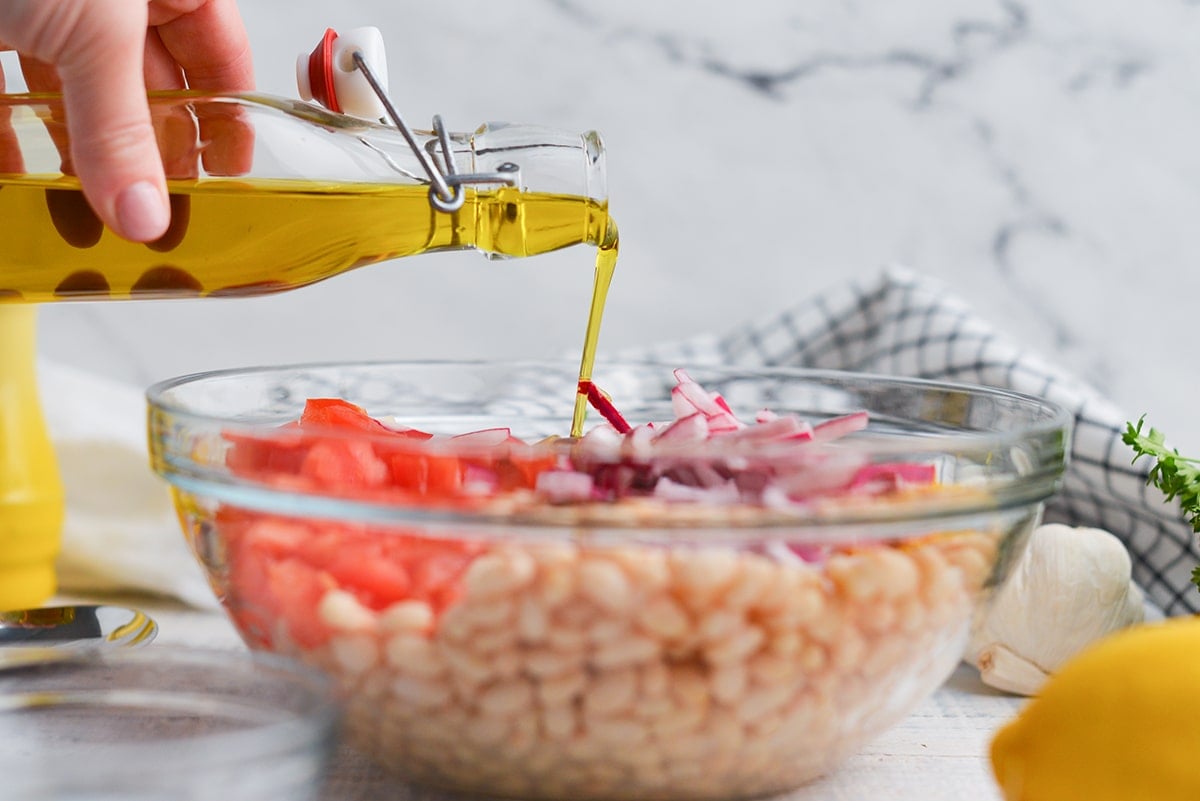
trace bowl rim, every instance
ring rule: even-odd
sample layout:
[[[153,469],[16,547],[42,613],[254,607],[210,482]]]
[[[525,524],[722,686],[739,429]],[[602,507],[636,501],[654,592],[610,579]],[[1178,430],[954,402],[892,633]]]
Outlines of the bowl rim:
[[[786,525],[876,524],[880,522],[954,517],[1040,503],[1053,495],[1060,486],[1068,465],[1075,416],[1063,406],[1046,398],[993,386],[884,374],[782,365],[750,365],[696,364],[688,372],[787,378],[839,386],[877,384],[1001,399],[1036,412],[1038,419],[1024,427],[1003,431],[932,433],[886,441],[875,438],[837,441],[836,448],[846,453],[928,455],[941,455],[969,444],[973,449],[1002,449],[1033,441],[1055,442],[1061,457],[1028,473],[1013,476],[1002,494],[988,502],[968,499],[941,505],[922,504],[910,514],[880,516],[876,513],[827,513],[786,517]],[[226,475],[227,480],[193,471],[162,467],[155,451],[157,445],[151,425],[151,451],[155,470],[177,489],[269,511],[336,518],[348,513],[350,518],[383,523],[507,523],[481,515],[474,510],[429,508],[330,495],[289,492]],[[315,361],[197,371],[156,382],[145,391],[149,418],[159,413],[195,425],[262,431],[265,424],[192,411],[169,397],[171,390],[210,381],[223,381],[244,376],[282,375],[293,371],[378,370],[393,368],[523,369],[549,366],[557,370],[575,369],[573,363],[562,359],[489,360],[471,359],[385,360]],[[676,368],[658,361],[612,360],[600,366],[605,372],[628,368],[669,372]],[[709,447],[690,451],[706,457],[737,453]],[[291,499],[281,503],[254,503],[266,493]],[[520,520],[522,525],[538,526],[535,521]]]

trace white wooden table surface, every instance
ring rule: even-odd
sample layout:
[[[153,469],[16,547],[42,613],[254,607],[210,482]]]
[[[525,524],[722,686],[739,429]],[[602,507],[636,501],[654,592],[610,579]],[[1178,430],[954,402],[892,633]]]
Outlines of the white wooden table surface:
[[[980,683],[974,670],[964,665],[957,670],[942,688],[902,722],[870,744],[831,775],[811,785],[780,797],[775,801],[944,801],[997,801],[1002,797],[992,778],[987,758],[988,744],[994,731],[1020,709],[1022,699],[1000,694]],[[105,600],[139,606],[155,618],[161,627],[155,645],[177,644],[234,649],[245,647],[221,612],[202,611],[168,602],[156,602],[140,597],[133,599]],[[353,753],[344,749],[338,756],[321,801],[449,801],[446,794],[402,785]]]

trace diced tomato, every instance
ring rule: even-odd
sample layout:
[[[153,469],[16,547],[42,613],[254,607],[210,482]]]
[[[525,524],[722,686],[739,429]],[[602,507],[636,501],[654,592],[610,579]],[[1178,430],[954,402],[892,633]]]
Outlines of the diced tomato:
[[[354,594],[363,605],[372,609],[381,610],[392,604],[412,597],[412,583],[405,567],[397,561],[384,558],[379,554],[374,556],[361,552],[347,552],[336,558],[326,569],[337,582],[339,587]]]
[[[333,579],[328,575],[318,571],[297,559],[280,560],[266,564],[267,598],[277,619],[283,621],[292,640],[303,648],[313,648],[325,642],[332,633],[320,618],[317,610],[321,599],[327,591],[335,586]]]
[[[460,578],[475,556],[448,551],[412,561],[411,565],[412,583],[412,597],[426,601],[439,613],[458,598],[461,592]]]
[[[307,399],[300,421],[302,427],[314,426],[343,429],[378,434],[395,433],[373,418],[362,408],[345,400],[330,398]]]
[[[225,457],[226,466],[235,474],[252,477],[265,472],[293,473],[297,471],[307,451],[309,443],[300,431],[298,422],[292,422],[267,435],[259,435],[236,432],[224,432],[223,438],[232,444]]]
[[[388,529],[380,529],[378,536],[385,553],[398,555],[405,559],[420,558],[443,553],[466,555],[474,555],[483,550],[484,545],[476,541],[446,538],[419,533],[410,533],[406,530]]]
[[[329,488],[376,488],[384,485],[388,477],[388,466],[376,456],[370,443],[357,440],[338,440],[330,439],[318,442],[312,446],[301,464],[300,472]]]
[[[454,457],[442,456],[429,456],[426,462],[426,492],[431,495],[447,495],[457,492],[462,482],[462,466],[460,460]]]
[[[387,458],[393,485],[401,489],[410,490],[421,495],[442,496],[452,495],[458,491],[462,482],[462,463],[457,457],[446,455],[407,453],[394,453]]]
[[[296,555],[311,566],[323,569],[334,561],[353,536],[348,527],[333,523],[323,523],[314,525],[308,538],[297,547]]]
[[[293,556],[312,536],[312,529],[309,525],[295,521],[277,517],[261,516],[257,521],[247,527],[239,543],[239,550],[253,550],[261,556],[276,559]]]
[[[392,603],[409,598],[411,582],[402,558],[393,553],[386,553],[384,547],[387,532],[332,524],[319,528],[299,550],[300,557],[309,565],[324,572],[334,579],[339,587],[355,594],[364,605],[376,609],[381,609]]]

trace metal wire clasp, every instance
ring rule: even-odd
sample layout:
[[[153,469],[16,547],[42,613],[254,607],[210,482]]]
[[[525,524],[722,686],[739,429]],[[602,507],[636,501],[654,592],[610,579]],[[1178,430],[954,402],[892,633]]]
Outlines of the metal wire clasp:
[[[351,55],[357,69],[363,74],[371,88],[382,104],[391,120],[403,136],[426,173],[430,182],[429,197],[430,203],[435,210],[448,213],[456,211],[462,207],[465,199],[464,185],[484,183],[517,186],[519,182],[519,166],[510,162],[500,165],[498,171],[489,173],[459,173],[456,167],[449,135],[440,116],[435,114],[432,123],[441,151],[441,165],[419,144],[414,134],[391,102],[361,51],[355,50]]]

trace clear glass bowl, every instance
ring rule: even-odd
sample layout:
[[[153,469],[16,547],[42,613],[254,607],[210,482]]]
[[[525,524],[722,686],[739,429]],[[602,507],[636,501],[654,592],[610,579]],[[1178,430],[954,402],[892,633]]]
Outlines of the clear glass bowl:
[[[156,646],[144,649],[0,649],[0,793],[6,801],[177,801],[250,801],[315,798],[335,739],[337,708],[330,680],[318,671],[278,656]]]
[[[814,779],[838,764],[933,691],[960,661],[971,614],[1002,581],[1063,473],[1071,418],[1054,404],[998,390],[850,374],[767,368],[690,370],[693,378],[749,420],[762,408],[819,421],[866,410],[869,426],[831,442],[708,441],[664,449],[673,475],[801,475],[812,496],[796,503],[771,502],[748,481],[716,503],[711,493],[551,504],[524,470],[568,446],[561,439],[521,450],[493,435],[398,442],[396,433],[293,428],[307,398],[341,398],[429,433],[453,434],[505,426],[526,442],[567,433],[576,389],[573,364],[379,363],[299,366],[217,372],[167,381],[149,390],[152,464],[171,484],[185,535],[235,624],[250,645],[295,656],[332,674],[348,703],[347,727],[353,743],[405,779],[454,789],[528,798],[615,799],[727,799],[779,792]],[[630,422],[671,420],[672,372],[662,365],[608,365],[594,377]],[[364,489],[363,469],[377,458],[409,479],[408,490]],[[896,483],[895,491],[871,494],[843,491],[848,470],[866,467]],[[641,456],[625,454],[603,469],[636,484]],[[937,478],[932,484],[906,487],[898,463]],[[453,492],[437,491],[448,458],[457,470]],[[482,466],[489,477],[481,494],[470,476]]]

